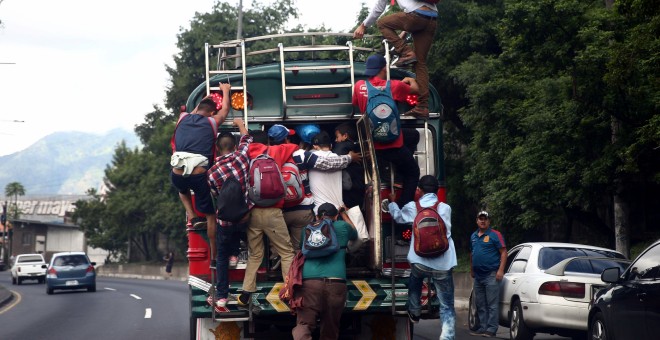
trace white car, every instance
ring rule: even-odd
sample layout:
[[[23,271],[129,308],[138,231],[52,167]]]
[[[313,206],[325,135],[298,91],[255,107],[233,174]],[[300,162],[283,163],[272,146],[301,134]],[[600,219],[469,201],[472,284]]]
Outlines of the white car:
[[[40,283],[45,283],[46,269],[41,267],[46,264],[43,257],[41,254],[22,254],[17,256],[11,268],[11,272],[12,284],[16,284],[20,285],[24,280],[36,280]]]
[[[536,332],[548,333],[582,339],[587,338],[589,303],[596,292],[607,285],[601,279],[600,274],[606,268],[619,267],[623,272],[630,262],[620,253],[610,249],[578,244],[542,242],[519,244],[509,250],[505,273],[500,288],[499,324],[510,328],[510,338],[514,340],[532,339]],[[474,330],[480,328],[472,295],[469,307],[469,327]]]

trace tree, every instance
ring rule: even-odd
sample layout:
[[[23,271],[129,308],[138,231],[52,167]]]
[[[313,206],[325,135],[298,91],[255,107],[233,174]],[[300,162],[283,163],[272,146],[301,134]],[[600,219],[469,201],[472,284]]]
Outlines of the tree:
[[[8,197],[14,197],[13,205],[9,207],[8,215],[12,217],[10,218],[15,219],[19,218],[20,214],[17,204],[17,200],[18,196],[24,196],[26,192],[22,184],[18,182],[11,182],[6,185],[5,190],[5,195]]]
[[[657,12],[647,10],[658,7],[650,2],[643,6],[646,17],[627,18],[606,9],[601,1],[585,2],[568,0],[531,2],[512,0],[503,2],[502,15],[493,26],[501,53],[493,48],[470,55],[448,74],[465,88],[466,105],[456,108],[470,135],[467,149],[465,182],[469,189],[464,191],[475,202],[483,201],[510,233],[513,241],[554,238],[560,240],[573,240],[571,229],[575,221],[590,228],[593,238],[584,242],[614,246],[613,196],[623,189],[619,197],[631,206],[647,204],[639,196],[658,182],[657,119],[652,119],[657,111],[657,49]],[[612,141],[612,116],[620,121],[616,142]],[[553,230],[544,236],[539,230]],[[638,43],[643,38],[648,44]]]

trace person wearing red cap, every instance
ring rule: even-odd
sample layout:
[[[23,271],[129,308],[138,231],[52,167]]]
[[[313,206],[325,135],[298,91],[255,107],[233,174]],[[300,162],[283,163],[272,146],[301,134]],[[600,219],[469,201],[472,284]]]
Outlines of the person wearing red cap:
[[[437,26],[438,11],[436,5],[423,0],[396,0],[403,12],[396,12],[385,16],[379,19],[389,2],[391,6],[395,5],[395,0],[378,0],[365,20],[357,27],[353,34],[355,38],[363,38],[366,28],[377,22],[377,27],[382,35],[395,50],[399,57],[394,66],[401,67],[409,64],[416,63],[415,68],[416,77],[419,84],[419,96],[417,106],[406,113],[406,115],[419,116],[428,116],[429,79],[426,61]],[[397,30],[410,32],[413,38],[414,50],[397,34]]]

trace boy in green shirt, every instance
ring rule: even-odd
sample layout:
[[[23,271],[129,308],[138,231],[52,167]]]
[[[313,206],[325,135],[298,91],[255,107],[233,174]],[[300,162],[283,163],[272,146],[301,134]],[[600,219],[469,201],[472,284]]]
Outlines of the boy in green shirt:
[[[357,240],[357,231],[342,207],[341,212],[344,221],[337,219],[339,213],[334,205],[330,203],[324,203],[318,208],[317,219],[329,218],[333,220],[333,224],[340,248],[337,252],[324,257],[306,259],[303,268],[303,283],[301,289],[297,291],[296,295],[303,295],[303,306],[297,309],[297,324],[292,331],[293,339],[311,339],[311,333],[316,329],[316,320],[320,317],[320,339],[337,339],[339,335],[340,318],[345,305],[347,290],[346,282],[345,249],[349,240]],[[305,242],[305,231],[303,227],[301,241]]]

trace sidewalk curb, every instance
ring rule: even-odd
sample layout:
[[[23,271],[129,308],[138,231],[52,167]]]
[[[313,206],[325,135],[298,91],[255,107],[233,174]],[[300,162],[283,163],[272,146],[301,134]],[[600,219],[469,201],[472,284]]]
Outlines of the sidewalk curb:
[[[14,296],[13,293],[2,285],[0,285],[0,308],[4,306],[13,300]]]

